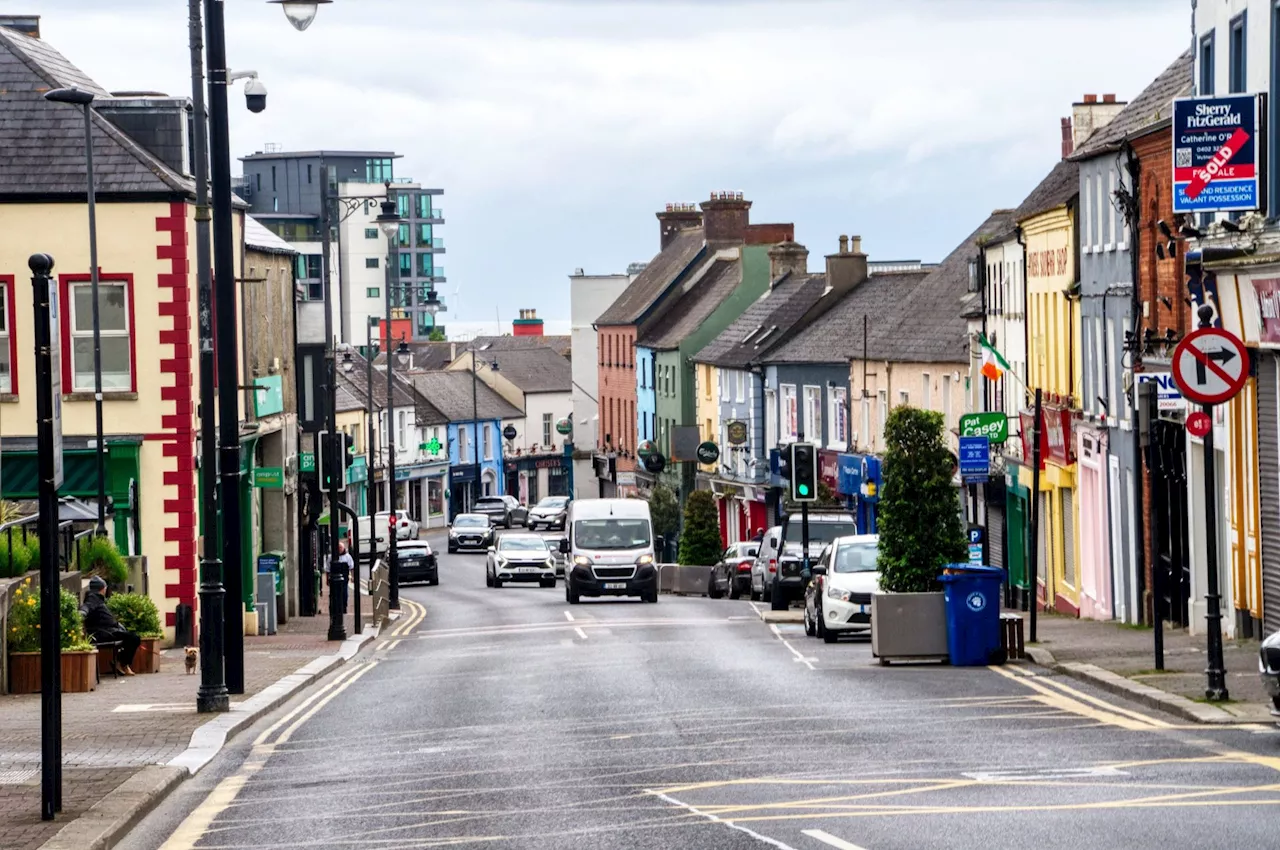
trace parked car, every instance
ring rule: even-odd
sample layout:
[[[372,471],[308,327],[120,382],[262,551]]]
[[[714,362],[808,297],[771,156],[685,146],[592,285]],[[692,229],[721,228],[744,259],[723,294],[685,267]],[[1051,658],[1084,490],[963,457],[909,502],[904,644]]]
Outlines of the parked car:
[[[499,588],[506,582],[537,582],[544,588],[554,587],[556,582],[555,559],[546,541],[538,535],[521,533],[499,536],[495,546],[489,548],[486,569],[486,586]]]
[[[768,529],[759,545],[759,551],[752,567],[750,593],[752,601],[771,601],[772,579],[776,573],[781,544],[781,526],[775,526]]]
[[[1280,724],[1280,632],[1276,632],[1266,639],[1260,647],[1260,673],[1264,686],[1272,700],[1272,707],[1271,712]]]
[[[724,552],[720,561],[713,566],[709,577],[708,596],[714,599],[720,598],[727,593],[731,599],[738,599],[744,593],[751,594],[751,572],[760,548],[761,542],[738,542],[730,545]]]
[[[397,540],[417,539],[420,530],[419,523],[411,518],[406,510],[398,509],[396,513],[396,520]],[[383,528],[390,528],[390,516],[388,512],[383,511],[375,514],[375,521],[381,524]]]
[[[871,597],[879,586],[878,555],[878,535],[856,535],[837,538],[826,549],[813,569],[814,576],[806,589],[804,617],[806,635],[823,638],[826,643],[835,643],[841,634],[869,634],[871,626]]]
[[[527,520],[528,510],[518,500],[511,496],[493,496],[479,498],[473,507],[472,512],[489,516],[494,525],[499,525],[506,529],[510,529],[515,525],[524,525]]]
[[[483,550],[494,544],[495,532],[489,517],[483,513],[457,514],[449,528],[448,551],[451,555],[464,549]]]
[[[544,526],[549,530],[553,528],[565,530],[570,498],[566,496],[548,496],[540,500],[536,505],[529,509],[526,525],[531,530],[536,530],[540,526]]]
[[[780,535],[782,553],[778,560],[777,570],[773,575],[770,601],[772,610],[786,610],[792,601],[803,600],[807,579],[803,574],[804,553],[802,549],[802,517],[798,512],[783,518]],[[856,520],[845,509],[809,508],[808,553],[810,565],[815,564],[823,550],[837,538],[857,534]]]
[[[389,528],[386,515],[375,517],[371,528],[371,517],[363,515],[357,518],[357,533],[360,546],[360,562],[371,562],[377,558],[385,556],[388,549]]]
[[[397,545],[398,579],[400,583],[421,582],[434,586],[439,584],[439,579],[437,557],[426,540],[409,540]]]

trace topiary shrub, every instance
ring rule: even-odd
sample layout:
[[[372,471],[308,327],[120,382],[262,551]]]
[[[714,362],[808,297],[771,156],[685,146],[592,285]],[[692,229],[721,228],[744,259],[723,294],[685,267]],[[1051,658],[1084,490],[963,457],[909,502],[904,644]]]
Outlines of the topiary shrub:
[[[653,489],[649,499],[649,506],[654,534],[669,540],[673,539],[679,531],[680,511],[676,497],[668,486],[661,484],[656,484]]]
[[[28,546],[23,544],[20,535],[15,535],[12,539],[12,547],[10,547],[9,538],[7,534],[0,536],[0,578],[15,578],[21,576],[31,569],[38,568],[38,549],[36,559],[32,560],[32,554]]]
[[[885,456],[878,514],[880,584],[884,591],[901,593],[938,591],[941,586],[937,580],[944,564],[965,561],[965,539],[960,520],[958,494],[952,483],[955,462],[944,441],[944,426],[941,414],[904,405],[894,409],[887,419],[885,427]]]
[[[713,496],[709,491],[695,491],[690,494],[685,507],[683,531],[680,540],[678,563],[682,565],[710,566],[718,563],[722,550],[717,510]]]
[[[148,595],[133,593],[115,593],[108,597],[106,603],[109,610],[124,629],[137,633],[141,638],[160,639],[164,637],[157,607]]]
[[[15,591],[8,619],[10,633],[8,637],[9,650],[13,652],[32,652],[40,650],[41,627],[40,622],[41,601],[38,587],[34,588],[29,580]],[[61,647],[65,651],[89,651],[92,646],[85,635],[76,597],[64,588],[60,590]]]
[[[79,544],[76,557],[76,568],[83,574],[89,575],[95,574],[101,577],[110,585],[122,585],[128,580],[128,568],[125,560],[109,537],[95,535]]]

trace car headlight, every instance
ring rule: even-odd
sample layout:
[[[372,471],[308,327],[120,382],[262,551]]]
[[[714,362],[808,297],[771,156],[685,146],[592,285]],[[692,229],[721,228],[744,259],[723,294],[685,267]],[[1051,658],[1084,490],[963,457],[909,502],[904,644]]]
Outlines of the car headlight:
[[[554,569],[555,563],[553,557],[549,556],[548,557],[544,563],[546,567]]]
[[[500,556],[496,556],[495,563],[498,568],[504,568],[507,564],[507,560]]]
[[[589,567],[592,565],[591,559],[582,555],[574,556],[573,562],[576,566]]]
[[[637,558],[635,563],[638,565],[649,565],[653,563],[653,556],[650,554],[643,554]]]
[[[828,585],[826,591],[827,598],[835,599],[844,602],[848,602],[850,598],[850,592],[836,587],[832,585]]]

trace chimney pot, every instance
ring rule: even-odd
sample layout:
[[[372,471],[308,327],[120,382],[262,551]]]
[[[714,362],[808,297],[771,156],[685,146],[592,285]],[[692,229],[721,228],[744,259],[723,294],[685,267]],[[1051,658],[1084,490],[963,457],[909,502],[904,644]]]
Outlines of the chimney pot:
[[[852,245],[851,252],[857,254],[862,252],[862,241],[860,236],[852,236],[851,241]]]
[[[1096,104],[1098,101],[1098,96],[1095,94],[1085,94],[1083,97],[1083,102],[1087,104]]]
[[[839,238],[839,253],[843,255],[848,253],[848,246],[849,240],[847,235],[841,235]]]
[[[1103,103],[1110,104],[1116,103],[1116,95],[1113,93],[1109,94],[1103,94]]]

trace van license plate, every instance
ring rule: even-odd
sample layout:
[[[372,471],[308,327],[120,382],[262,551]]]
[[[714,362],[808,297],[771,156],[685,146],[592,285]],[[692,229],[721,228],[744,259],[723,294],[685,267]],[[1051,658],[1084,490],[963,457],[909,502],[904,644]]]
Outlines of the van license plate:
[[[603,585],[604,590],[625,590],[627,586],[625,582],[610,582]]]

